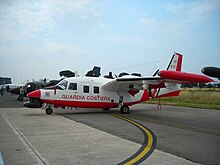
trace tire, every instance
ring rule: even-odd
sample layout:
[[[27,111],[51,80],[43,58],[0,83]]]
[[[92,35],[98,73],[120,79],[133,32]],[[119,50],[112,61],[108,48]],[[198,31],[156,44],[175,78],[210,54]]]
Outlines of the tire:
[[[53,112],[52,107],[51,109],[50,107],[45,110],[45,111],[47,115],[51,115]]]
[[[130,113],[130,110],[128,106],[122,106],[120,109],[120,113],[122,114],[126,114]]]

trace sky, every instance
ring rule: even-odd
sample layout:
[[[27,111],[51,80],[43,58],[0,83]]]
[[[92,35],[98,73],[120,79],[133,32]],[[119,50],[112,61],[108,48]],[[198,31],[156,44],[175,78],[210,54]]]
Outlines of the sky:
[[[102,67],[102,76],[111,71],[115,74],[122,72],[134,73],[140,73],[145,76],[150,76],[158,69],[165,69],[173,53],[176,52],[183,54],[183,71],[202,74],[201,69],[206,66],[213,66],[220,67],[220,0],[129,0],[22,0],[0,0],[0,77],[11,77],[14,83],[20,83],[26,80],[36,80],[44,78],[53,79],[60,79],[59,72],[65,70],[78,71],[80,75],[83,75],[94,66],[98,66]]]

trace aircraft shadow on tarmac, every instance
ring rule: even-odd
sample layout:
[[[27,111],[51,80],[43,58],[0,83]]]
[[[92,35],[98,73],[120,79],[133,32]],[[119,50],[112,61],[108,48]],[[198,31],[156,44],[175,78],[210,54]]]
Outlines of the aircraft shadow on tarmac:
[[[68,110],[67,111],[63,110],[65,111],[59,110],[55,110],[54,113],[56,115],[80,115],[84,114],[87,115],[85,114],[89,115],[104,114],[119,113],[118,110],[113,110],[105,111],[101,110],[99,111],[95,111],[91,109],[92,110],[85,110],[87,111],[79,110],[80,111],[76,110],[72,111]],[[35,114],[37,113],[32,113],[30,114],[26,114],[26,116],[49,116],[43,113],[41,113]]]
[[[45,114],[37,114],[34,113],[30,114],[26,114],[24,115],[30,117],[39,116],[45,116]]]
[[[88,109],[82,109],[78,110],[66,110],[68,111],[64,110],[65,111],[59,110],[55,110],[54,113],[58,115],[77,115],[88,114],[92,115],[101,114],[120,114],[120,111],[117,109],[106,110],[98,109],[100,110]],[[134,114],[139,114],[139,112],[143,111],[147,111],[145,110],[140,110],[136,111],[130,111],[130,114],[121,114],[124,116],[129,116],[133,114],[136,115]]]
[[[118,113],[117,112],[119,113],[118,110],[114,110],[104,111],[103,110],[95,111],[92,109],[91,110],[87,110],[85,111],[81,110],[77,111],[79,110],[73,111],[55,111],[54,113],[57,115],[80,115],[85,114],[89,115],[104,114]]]
[[[105,110],[99,109],[101,110],[87,109],[82,109],[78,110],[56,110],[55,109],[54,114],[59,115],[84,115],[82,114],[88,115],[105,114],[120,114],[120,111],[117,109]],[[143,114],[139,112],[145,111],[147,110],[137,110],[139,111],[133,110],[135,111],[130,111],[130,114],[123,114],[123,116],[138,115],[142,115],[148,117],[150,116],[154,118],[161,118],[156,115],[158,114],[146,114],[148,115],[144,114]],[[48,115],[42,114],[38,114],[32,113],[34,114],[25,114],[28,116],[46,116]],[[152,111],[151,109],[150,111]]]

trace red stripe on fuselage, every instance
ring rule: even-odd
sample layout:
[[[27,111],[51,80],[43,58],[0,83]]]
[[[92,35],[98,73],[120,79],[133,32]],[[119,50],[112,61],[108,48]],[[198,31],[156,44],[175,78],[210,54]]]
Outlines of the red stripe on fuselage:
[[[87,108],[113,108],[118,107],[118,103],[108,102],[93,102],[77,101],[61,100],[43,100],[44,103],[50,104],[54,104],[55,107],[63,107],[65,106],[70,107]]]
[[[49,104],[53,104],[55,108],[56,107],[66,107],[64,106],[70,107],[87,108],[114,108],[118,107],[119,104],[115,102],[94,102],[78,101],[61,100],[41,100],[45,103]],[[124,102],[124,105],[130,106],[136,104],[141,103],[141,102],[149,100],[149,94],[148,90],[145,90],[140,100],[138,101],[128,102]]]

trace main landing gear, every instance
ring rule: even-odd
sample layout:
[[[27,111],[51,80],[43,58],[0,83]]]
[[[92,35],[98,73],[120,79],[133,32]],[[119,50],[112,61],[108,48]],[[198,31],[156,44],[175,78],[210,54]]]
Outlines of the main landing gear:
[[[53,112],[52,108],[50,107],[48,107],[45,111],[47,115],[51,115]]]
[[[128,106],[122,105],[120,108],[120,113],[122,114],[126,114],[130,113],[130,108]]]
[[[123,103],[123,96],[120,96],[119,99],[119,103],[120,113],[122,114],[126,114],[130,113],[130,110],[128,106]]]

